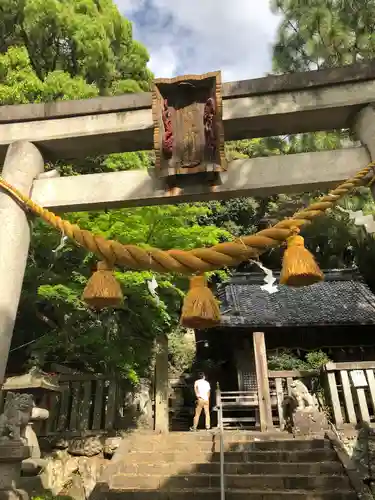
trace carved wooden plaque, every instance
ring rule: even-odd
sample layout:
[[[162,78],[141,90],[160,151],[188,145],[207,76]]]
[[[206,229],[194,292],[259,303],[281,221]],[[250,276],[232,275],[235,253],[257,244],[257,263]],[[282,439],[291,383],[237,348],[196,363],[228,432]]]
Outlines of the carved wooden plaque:
[[[224,136],[222,118],[221,72],[214,72],[201,75],[191,75],[178,77],[171,79],[158,79],[154,81],[152,106],[154,125],[154,146],[156,157],[157,176],[164,178],[184,174],[195,174],[201,172],[218,172],[226,170],[226,164],[224,150]]]

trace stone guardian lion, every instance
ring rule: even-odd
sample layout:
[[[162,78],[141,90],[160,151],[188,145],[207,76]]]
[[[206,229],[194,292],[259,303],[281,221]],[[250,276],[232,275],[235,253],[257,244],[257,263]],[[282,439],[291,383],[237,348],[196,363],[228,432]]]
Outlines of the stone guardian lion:
[[[27,425],[30,420],[34,403],[33,396],[29,394],[24,394],[8,392],[6,400],[3,414],[0,415],[0,439],[19,441],[26,443],[25,431]]]

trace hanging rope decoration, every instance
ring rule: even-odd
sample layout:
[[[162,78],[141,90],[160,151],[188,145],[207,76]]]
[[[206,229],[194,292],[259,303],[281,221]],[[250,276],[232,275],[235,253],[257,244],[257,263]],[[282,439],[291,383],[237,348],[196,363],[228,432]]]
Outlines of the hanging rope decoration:
[[[109,265],[109,263],[105,261],[100,261],[97,265],[97,269],[89,280],[83,292],[82,298],[92,309],[100,310],[106,307],[110,307],[115,308],[121,306],[123,302],[123,296],[120,284],[118,282],[113,274],[113,266]]]
[[[364,228],[368,234],[375,234],[375,221],[373,215],[369,214],[365,215],[362,210],[356,211],[352,211],[339,206],[335,207],[340,211],[348,215],[350,220],[353,221],[354,225]]]
[[[187,328],[200,329],[212,328],[220,323],[220,309],[219,304],[207,284],[206,276],[195,276],[190,279],[190,288],[184,300],[181,315],[181,324]]]
[[[109,306],[119,305],[118,289],[112,289],[107,279],[105,286],[103,279],[100,283],[97,279],[104,272],[108,273],[115,265],[125,267],[132,270],[150,270],[161,273],[175,273],[187,275],[201,275],[206,272],[237,265],[252,258],[256,258],[269,248],[273,248],[288,240],[288,250],[298,246],[294,253],[286,251],[282,269],[283,282],[296,286],[303,286],[315,283],[323,277],[310,253],[304,248],[303,239],[297,234],[299,229],[334,206],[338,200],[359,186],[368,184],[373,177],[373,170],[375,163],[371,163],[366,167],[360,170],[356,175],[304,209],[296,212],[293,217],[279,222],[272,227],[234,241],[221,243],[210,248],[200,248],[186,251],[177,249],[165,250],[154,248],[147,249],[133,245],[124,245],[117,241],[105,239],[63,219],[32,201],[0,177],[0,187],[15,198],[25,210],[29,210],[72,240],[107,263],[105,269],[99,269],[89,280],[83,297],[87,296],[87,288],[91,287],[99,293],[102,286],[107,287],[106,293],[102,292],[102,299],[107,296]],[[220,322],[216,315],[217,309],[210,301],[216,301],[212,294],[202,293],[207,288],[207,281],[203,278],[200,282],[200,286],[193,286],[185,298],[193,306],[184,308],[184,325],[188,322],[190,312],[194,313],[195,323],[197,329],[200,308],[202,318],[206,318],[201,325],[207,325],[207,311],[211,308],[213,316],[210,327]],[[193,300],[194,294],[201,295],[202,301]],[[92,303],[94,295],[90,295]],[[101,307],[105,304],[103,299]]]
[[[324,277],[322,272],[316,262],[314,257],[304,245],[304,238],[299,235],[299,228],[292,228],[293,234],[287,238],[287,248],[284,253],[282,269],[280,276],[280,284],[297,287],[300,286],[310,285],[322,281]]]
[[[264,266],[263,266],[261,262],[253,259],[252,259],[248,262],[250,262],[260,268],[264,273],[265,274],[264,281],[265,284],[260,286],[260,289],[266,291],[270,294],[272,294],[278,292],[278,288],[276,284],[275,284],[277,280],[276,279],[273,274],[272,270],[269,269]]]

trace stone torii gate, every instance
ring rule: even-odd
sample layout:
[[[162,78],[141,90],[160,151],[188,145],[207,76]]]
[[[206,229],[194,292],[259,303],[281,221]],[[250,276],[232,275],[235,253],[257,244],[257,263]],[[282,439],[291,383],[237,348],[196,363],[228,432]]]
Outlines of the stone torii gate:
[[[226,141],[345,128],[353,129],[363,146],[348,149],[232,161],[225,172],[220,173],[220,182],[213,191],[204,183],[188,182],[182,192],[166,193],[160,180],[150,171],[131,171],[68,177],[55,177],[43,172],[45,161],[80,158],[117,152],[148,150],[153,148],[153,119],[151,109],[151,94],[147,93],[42,104],[0,106],[0,161],[3,165],[2,174],[3,178],[38,204],[55,212],[81,211],[125,207],[181,203],[244,196],[263,196],[328,188],[350,177],[375,158],[375,63],[368,63],[327,70],[266,77],[257,79],[222,84],[224,134]],[[3,381],[22,285],[30,241],[30,229],[25,212],[8,193],[0,192],[0,273],[2,285],[0,291],[0,381]],[[164,355],[159,353],[157,363],[166,370],[165,356],[168,347],[164,346]],[[160,404],[164,413],[168,411],[167,401],[161,397]],[[165,428],[165,419],[161,418],[159,428]]]

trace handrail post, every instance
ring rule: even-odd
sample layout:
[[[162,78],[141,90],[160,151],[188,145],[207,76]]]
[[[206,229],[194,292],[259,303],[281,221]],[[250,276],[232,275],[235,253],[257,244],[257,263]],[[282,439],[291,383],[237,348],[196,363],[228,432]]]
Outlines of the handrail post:
[[[217,383],[216,399],[216,403],[218,411],[218,421],[220,440],[220,500],[225,500],[225,488],[224,467],[224,444],[223,413],[223,408],[222,404],[221,393],[219,383]]]

